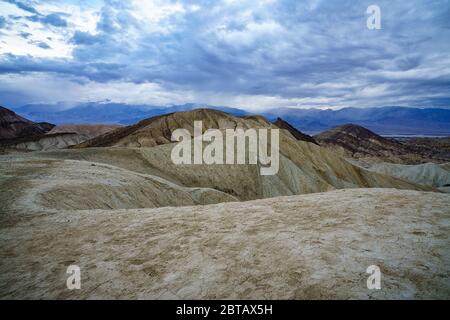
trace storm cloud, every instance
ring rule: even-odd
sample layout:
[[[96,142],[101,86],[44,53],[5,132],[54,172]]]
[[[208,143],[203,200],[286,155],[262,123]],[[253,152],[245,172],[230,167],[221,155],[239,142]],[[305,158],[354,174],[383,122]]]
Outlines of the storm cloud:
[[[17,19],[7,14],[0,18],[18,38],[33,38],[36,50],[23,55],[9,37],[3,41],[0,59],[0,83],[8,81],[8,91],[0,89],[0,103],[23,104],[24,98],[15,101],[11,92],[27,97],[28,102],[43,102],[41,97],[34,97],[22,84],[34,77],[41,79],[62,79],[60,86],[76,82],[78,99],[92,99],[92,94],[82,96],[93,86],[116,88],[122,84],[136,89],[112,94],[110,90],[103,90],[94,98],[119,100],[130,102],[156,104],[161,100],[152,101],[151,94],[138,94],[151,88],[166,92],[164,102],[170,101],[171,94],[175,103],[184,95],[191,102],[240,106],[254,109],[280,106],[303,107],[327,107],[401,105],[428,107],[439,106],[448,107],[450,80],[450,3],[446,1],[376,1],[381,10],[381,30],[369,30],[366,25],[366,10],[372,1],[235,1],[131,1],[99,1],[88,7],[84,1],[75,5],[73,0],[57,7],[42,1],[24,2],[12,0],[5,2],[24,13]],[[59,81],[38,82],[47,91]],[[24,27],[28,21],[39,25],[39,29]],[[58,40],[53,43],[42,38],[44,34]],[[54,90],[59,91],[65,88],[56,86]]]

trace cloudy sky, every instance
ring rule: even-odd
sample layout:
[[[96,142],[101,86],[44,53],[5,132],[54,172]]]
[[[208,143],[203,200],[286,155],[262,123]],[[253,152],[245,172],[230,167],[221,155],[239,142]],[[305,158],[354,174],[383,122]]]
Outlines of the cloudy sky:
[[[50,103],[60,101],[96,101],[107,100],[136,104],[166,105],[192,102],[260,109],[272,107],[359,107],[393,105],[429,107],[450,107],[450,1],[415,0],[379,1],[294,0],[288,1],[262,0],[179,1],[151,0],[118,1],[110,0],[62,0],[58,1],[16,0],[0,0],[0,105],[15,107],[28,103]],[[368,30],[366,23],[368,16],[366,9],[373,3],[381,8],[381,30]]]

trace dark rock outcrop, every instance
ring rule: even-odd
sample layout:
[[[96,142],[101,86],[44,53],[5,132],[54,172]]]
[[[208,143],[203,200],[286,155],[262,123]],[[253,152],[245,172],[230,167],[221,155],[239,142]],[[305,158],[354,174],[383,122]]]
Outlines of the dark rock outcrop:
[[[0,140],[21,138],[30,137],[37,135],[41,135],[46,133],[51,130],[55,125],[47,123],[44,122],[40,123],[36,123],[22,117],[18,115],[14,112],[6,108],[0,106]]]

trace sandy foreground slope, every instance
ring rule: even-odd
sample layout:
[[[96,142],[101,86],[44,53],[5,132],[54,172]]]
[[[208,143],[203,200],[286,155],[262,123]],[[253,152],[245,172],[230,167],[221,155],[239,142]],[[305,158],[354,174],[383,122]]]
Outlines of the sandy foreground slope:
[[[85,210],[14,214],[6,212],[0,217],[0,298],[153,298],[157,299],[218,298],[286,298],[291,299],[314,298],[431,298],[450,299],[450,195],[438,193],[390,189],[348,189],[320,193],[273,198],[246,202],[232,202],[201,206],[116,210]],[[365,269],[370,265],[378,265],[382,272],[382,290],[367,290]],[[66,268],[73,263],[81,267],[81,290],[69,291],[66,287]]]

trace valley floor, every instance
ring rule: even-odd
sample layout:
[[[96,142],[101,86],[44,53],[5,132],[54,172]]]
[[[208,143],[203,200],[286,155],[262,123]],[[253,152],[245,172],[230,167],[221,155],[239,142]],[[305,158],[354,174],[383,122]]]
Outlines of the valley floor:
[[[15,213],[7,212],[1,213],[0,234],[0,298],[91,299],[107,298],[120,299],[130,298],[151,299],[241,299],[284,299],[325,298],[340,299],[427,298],[450,299],[450,194],[390,189],[348,189],[319,193],[273,198],[243,202],[231,202],[199,206],[104,210],[67,210]],[[67,270],[68,265],[78,265],[81,269],[81,289],[71,291],[66,288]],[[366,268],[371,265],[378,265],[382,271],[381,290],[368,290]]]

